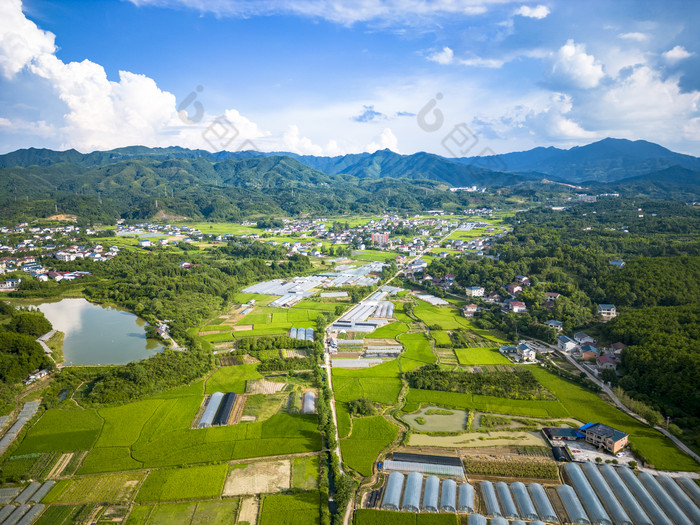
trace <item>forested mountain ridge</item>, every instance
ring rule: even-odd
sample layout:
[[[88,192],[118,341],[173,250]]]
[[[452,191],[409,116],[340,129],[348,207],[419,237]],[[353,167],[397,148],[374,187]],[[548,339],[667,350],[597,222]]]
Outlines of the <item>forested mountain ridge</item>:
[[[495,202],[493,194],[463,194],[448,191],[449,187],[471,186],[494,187],[527,197],[544,190],[550,197],[558,194],[618,192],[629,197],[645,196],[691,201],[700,197],[700,159],[677,154],[653,144],[607,139],[595,144],[567,151],[541,148],[520,154],[508,154],[534,159],[530,166],[523,162],[495,162],[493,158],[451,159],[428,153],[401,155],[388,150],[334,157],[301,156],[289,153],[225,152],[214,153],[177,147],[155,148],[136,146],[82,154],[75,150],[57,151],[30,148],[0,155],[0,218],[16,220],[38,216],[45,217],[55,212],[75,214],[87,220],[108,221],[116,217],[147,219],[159,212],[196,219],[237,220],[253,215],[318,213],[325,214],[394,212],[414,213],[421,210],[441,208],[448,212]],[[547,182],[565,179],[562,175],[577,170],[582,165],[588,166],[581,174],[593,176],[578,189]],[[553,176],[539,170],[555,158],[559,159]],[[613,153],[625,151],[627,156],[612,162]],[[482,166],[500,166],[504,171],[492,171]],[[604,181],[628,176],[615,182],[599,182],[604,171]],[[667,164],[675,161],[684,162],[688,167]],[[516,172],[519,167],[532,170]]]

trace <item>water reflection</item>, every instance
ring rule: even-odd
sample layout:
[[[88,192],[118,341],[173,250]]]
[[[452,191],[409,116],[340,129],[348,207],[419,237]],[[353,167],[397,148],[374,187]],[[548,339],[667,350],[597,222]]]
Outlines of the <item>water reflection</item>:
[[[64,299],[58,302],[42,304],[38,306],[56,329],[65,333],[64,346],[65,364],[122,364],[149,357],[163,350],[162,345],[156,341],[146,339],[143,320],[135,315],[125,311],[93,304],[84,299]]]

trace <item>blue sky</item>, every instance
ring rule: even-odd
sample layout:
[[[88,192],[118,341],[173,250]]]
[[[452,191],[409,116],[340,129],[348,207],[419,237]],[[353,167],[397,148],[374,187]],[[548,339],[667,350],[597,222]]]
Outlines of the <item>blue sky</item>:
[[[138,144],[153,146],[177,145],[212,150],[259,149],[331,156],[387,148],[403,153],[428,151],[444,155],[467,156],[523,150],[538,146],[572,147],[609,136],[654,141],[677,151],[700,155],[700,38],[691,23],[700,19],[700,4],[692,1],[513,2],[506,0],[366,0],[344,1],[294,0],[3,0],[0,4],[0,153],[31,146],[88,151]]]

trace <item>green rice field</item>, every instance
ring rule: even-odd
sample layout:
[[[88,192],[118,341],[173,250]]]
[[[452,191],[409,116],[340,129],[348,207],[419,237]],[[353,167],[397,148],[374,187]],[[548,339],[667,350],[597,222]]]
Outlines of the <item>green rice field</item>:
[[[508,359],[495,349],[476,347],[478,348],[459,348],[454,350],[460,364],[469,366],[480,365],[507,365],[512,364]]]
[[[142,503],[149,502],[178,501],[196,499],[212,499],[220,497],[228,470],[228,464],[222,462],[221,464],[173,469],[161,469],[150,472],[144,483],[136,496],[135,501]]]
[[[340,445],[344,463],[364,476],[371,476],[373,464],[380,452],[395,440],[398,434],[398,428],[390,423],[382,416],[371,416],[373,417],[356,418],[353,422],[352,432],[349,437],[340,441]]]

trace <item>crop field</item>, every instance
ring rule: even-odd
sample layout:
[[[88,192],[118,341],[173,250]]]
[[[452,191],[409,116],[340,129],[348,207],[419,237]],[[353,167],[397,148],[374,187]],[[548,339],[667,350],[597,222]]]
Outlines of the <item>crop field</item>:
[[[95,410],[70,410],[54,409],[46,412],[31,429],[21,444],[15,452],[16,456],[38,452],[69,452],[77,450],[86,450],[91,448],[99,436],[103,426],[103,420]]]
[[[382,251],[378,250],[365,250],[361,251],[357,250],[352,252],[352,259],[356,260],[365,261],[373,261],[384,262],[392,260],[398,255],[393,252]]]
[[[352,432],[350,436],[340,441],[340,445],[344,463],[364,476],[371,476],[373,463],[381,451],[394,441],[398,434],[398,428],[390,423],[382,416],[373,416],[362,418],[356,418],[353,422]]]
[[[347,403],[346,402],[342,402],[336,399],[336,405],[337,427],[340,439],[348,436],[350,432],[351,428],[351,416],[349,415]]]
[[[370,338],[385,339],[393,339],[404,332],[408,331],[408,326],[405,322],[396,321],[379,328],[370,334]]]
[[[298,457],[292,459],[292,488],[304,490],[316,490],[318,487],[319,475],[319,460],[318,456],[310,456],[306,457]]]
[[[287,491],[290,487],[290,481],[292,469],[290,459],[274,461],[260,461],[249,464],[235,464],[231,466],[223,490],[223,496],[235,496],[251,494],[272,493]]]
[[[584,422],[600,422],[626,432],[630,434],[630,442],[646,457],[647,461],[659,469],[668,470],[699,471],[700,467],[695,461],[675,447],[670,441],[657,431],[641,423],[605,402],[597,395],[581,387],[556,376],[536,366],[529,367],[539,382],[557,396],[572,417]]]
[[[495,349],[478,347],[476,348],[460,348],[455,350],[459,363],[462,365],[472,366],[477,365],[507,365],[512,364],[508,359]]]
[[[212,499],[220,497],[228,469],[226,462],[221,464],[175,469],[163,469],[152,471],[148,476],[136,496],[135,501],[142,503],[147,502],[179,501],[193,499]]]
[[[86,474],[240,459],[290,453],[312,452],[320,449],[320,437],[317,430],[317,417],[313,415],[274,414],[266,421],[202,429],[190,429],[190,425],[202,402],[202,382],[177,390],[181,397],[173,397],[173,392],[147,400],[99,410],[104,414],[104,421],[95,410],[74,411],[51,409],[29,432],[19,448],[29,454],[46,450],[73,451],[82,446],[90,450],[79,473]],[[76,425],[87,422],[95,426],[89,435],[91,439],[80,442],[86,431],[69,432],[63,423],[64,416],[75,416]],[[73,434],[79,438],[76,446],[70,440]],[[100,435],[103,425],[110,434]],[[44,420],[56,425],[52,429],[47,423],[41,424]],[[97,441],[97,447],[91,444]]]
[[[353,525],[459,525],[461,519],[457,514],[447,513],[443,514],[413,513],[390,511],[385,511],[373,509],[356,509],[354,516]]]
[[[218,343],[234,341],[235,338],[229,326],[228,329],[224,331],[220,331],[216,333],[212,334],[207,334],[199,336],[204,340],[210,343]]]
[[[452,345],[452,343],[448,333],[444,331],[440,330],[436,330],[429,332],[435,341],[437,346],[448,347]]]
[[[238,499],[231,499],[224,501],[209,501],[194,503],[175,503],[152,505],[135,505],[125,525],[170,525],[174,523],[185,523],[189,525],[229,525],[234,524],[239,504]]]
[[[399,393],[401,389],[401,382],[399,378],[372,377],[352,376],[342,374],[347,370],[353,372],[357,372],[356,370],[335,368],[333,371],[333,381],[335,397],[338,401],[346,402],[357,399],[366,398],[379,403],[390,405],[397,402]],[[372,368],[361,370],[369,372]]]
[[[404,345],[405,349],[402,353],[399,358],[401,370],[405,372],[436,361],[436,357],[431,350],[430,343],[424,333],[412,333],[400,336],[398,340]]]
[[[58,459],[60,455],[57,453],[34,453],[23,455],[14,455],[8,458],[0,465],[0,469],[4,478],[31,479],[36,479],[45,477],[50,471],[52,467]]]
[[[75,518],[82,509],[82,505],[50,505],[45,510],[37,521],[35,525],[69,525],[76,522]]]
[[[242,304],[247,304],[250,300],[255,300],[255,304],[261,306],[266,306],[271,302],[278,298],[278,296],[238,292],[232,297],[232,302]]]
[[[569,413],[559,401],[533,400],[515,400],[474,394],[415,389],[411,388],[406,397],[406,405],[403,411],[410,412],[417,411],[419,406],[428,404],[446,407],[468,410],[477,410],[486,412],[535,417],[551,418],[568,417]]]
[[[414,315],[423,321],[427,326],[439,326],[441,330],[453,330],[461,328],[467,328],[469,324],[468,320],[462,316],[459,310],[454,308],[433,306],[423,301],[419,301],[414,310]]]
[[[470,455],[463,458],[466,474],[504,477],[557,480],[559,479],[557,466],[554,461],[545,459],[528,459],[524,460],[520,459],[510,458],[506,460],[498,460],[490,457],[486,458],[475,457]]]
[[[206,388],[206,393],[211,394],[215,392],[226,392],[245,393],[245,389],[246,381],[263,378],[261,374],[257,372],[255,363],[248,365],[239,365],[219,368],[207,381]]]
[[[113,474],[98,476],[89,476],[59,481],[44,499],[44,503],[67,503],[71,504],[100,503],[124,503],[128,501],[145,474],[143,473],[136,472],[132,473]]]
[[[320,493],[317,491],[285,495],[287,494],[278,494],[265,496],[262,505],[262,509],[260,515],[259,525],[311,525],[320,523]]]

